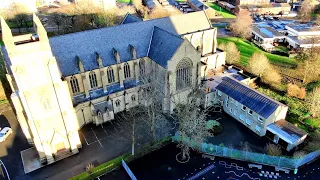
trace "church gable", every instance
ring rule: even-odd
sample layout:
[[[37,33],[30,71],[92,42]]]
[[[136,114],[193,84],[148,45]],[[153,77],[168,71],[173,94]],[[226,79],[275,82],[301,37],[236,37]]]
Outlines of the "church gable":
[[[152,38],[149,47],[148,53],[148,57],[163,67],[167,68],[167,61],[171,59],[171,58],[174,54],[183,41],[183,39],[178,36],[172,34],[157,27],[154,27]]]

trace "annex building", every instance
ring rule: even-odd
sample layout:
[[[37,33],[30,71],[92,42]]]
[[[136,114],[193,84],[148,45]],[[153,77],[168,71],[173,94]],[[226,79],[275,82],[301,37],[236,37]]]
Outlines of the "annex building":
[[[1,19],[2,32],[4,44],[2,51],[8,72],[7,77],[13,91],[11,98],[14,104],[19,122],[24,133],[30,144],[35,146],[42,162],[53,163],[59,155],[67,152],[77,153],[78,149],[82,147],[78,132],[81,127],[89,123],[98,125],[113,119],[116,113],[127,110],[139,104],[145,104],[142,78],[156,74],[158,79],[163,85],[161,90],[164,94],[161,100],[163,112],[172,112],[174,105],[171,100],[173,98],[188,99],[183,97],[187,95],[193,87],[199,86],[206,73],[224,64],[225,56],[224,52],[217,50],[217,29],[213,28],[205,13],[201,11],[199,12],[145,21],[128,14],[119,26],[85,31],[48,38],[47,33],[36,15],[33,16],[35,34],[27,34],[13,37],[11,31],[5,21]]]
[[[294,125],[285,120],[288,108],[289,107],[273,99],[250,87],[249,84],[252,81],[250,77],[246,75],[240,70],[231,66],[229,67],[226,66],[222,73],[208,77],[208,81],[203,86],[207,92],[205,103],[206,107],[217,104],[221,105],[224,111],[259,136],[265,136],[276,144],[278,144],[288,151],[292,150],[304,141],[307,136],[307,133]]]

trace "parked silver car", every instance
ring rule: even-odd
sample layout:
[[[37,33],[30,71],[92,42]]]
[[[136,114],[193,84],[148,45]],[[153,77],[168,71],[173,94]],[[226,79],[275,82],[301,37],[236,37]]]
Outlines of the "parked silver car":
[[[0,142],[1,142],[5,141],[8,136],[12,133],[12,129],[8,127],[4,127],[0,132]]]

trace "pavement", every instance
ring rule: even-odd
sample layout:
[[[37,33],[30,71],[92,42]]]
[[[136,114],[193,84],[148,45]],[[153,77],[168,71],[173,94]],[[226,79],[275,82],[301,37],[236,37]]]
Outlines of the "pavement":
[[[11,178],[12,179],[20,179],[20,175],[24,175],[23,165],[21,160],[20,151],[21,151],[30,147],[22,131],[13,111],[9,110],[10,111],[3,112],[0,116],[0,126],[1,128],[6,127],[11,127],[13,131],[14,132],[10,135],[8,137],[5,141],[0,143],[0,159],[2,160],[6,167]]]
[[[6,142],[0,143],[0,158],[4,163],[12,180],[38,180],[49,179],[58,180],[67,179],[84,172],[87,165],[91,163],[97,166],[102,163],[106,162],[126,153],[131,152],[132,142],[132,125],[131,121],[111,121],[99,126],[89,124],[83,127],[79,132],[80,138],[83,146],[79,153],[67,158],[41,168],[32,172],[25,174],[20,154],[20,151],[30,148],[24,135],[12,110],[5,112],[0,115],[0,127],[10,126],[14,132],[7,138]],[[142,147],[148,143],[148,125],[142,121],[136,123],[136,139],[135,148],[138,149]],[[160,130],[156,133],[157,138],[167,137],[169,135],[171,128],[167,130],[167,133],[164,133],[163,128],[159,127]]]
[[[164,147],[130,163],[128,165],[137,179],[142,180],[161,180],[165,179],[167,180],[174,179],[176,180],[195,179],[203,180],[208,179],[239,179],[243,180],[278,179],[300,179],[315,180],[320,179],[320,159],[300,169],[296,175],[291,171],[289,174],[282,172],[278,172],[272,167],[266,166],[262,166],[262,169],[253,168],[249,168],[248,162],[241,161],[224,158],[216,157],[212,160],[207,158],[202,158],[202,154],[192,151],[189,162],[182,164],[177,162],[175,158],[176,154],[180,152],[175,143],[172,143]],[[128,179],[128,176],[122,167],[121,169],[105,175],[99,178],[102,180],[119,179]]]
[[[213,137],[211,137],[207,139],[208,143],[212,143],[213,144],[218,145],[222,144],[227,147],[232,147],[236,149],[241,149],[242,147],[240,142],[248,142],[249,147],[252,152],[257,152],[262,153],[266,152],[264,148],[268,142],[271,142],[267,139],[259,136],[253,132],[244,125],[235,119],[224,112],[220,113],[211,113],[208,119],[219,119],[218,122],[222,125],[223,129],[222,133]]]

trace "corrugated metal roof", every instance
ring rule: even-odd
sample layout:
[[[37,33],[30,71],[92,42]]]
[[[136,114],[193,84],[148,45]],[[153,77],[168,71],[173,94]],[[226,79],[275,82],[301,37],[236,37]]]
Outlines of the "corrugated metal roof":
[[[178,36],[172,34],[157,27],[154,27],[152,38],[149,51],[148,56],[149,57],[163,67],[167,67],[167,61],[170,60],[183,41],[183,39]]]
[[[288,122],[284,120],[280,120],[276,122],[267,126],[267,130],[268,130],[273,133],[278,135],[280,138],[289,143],[293,144],[301,138],[306,135],[308,134],[301,129]]]
[[[280,104],[268,97],[254,90],[239,82],[228,77],[223,77],[221,83],[215,88],[222,92],[226,94],[245,106],[252,110],[261,116],[265,118],[267,118],[277,109]]]

